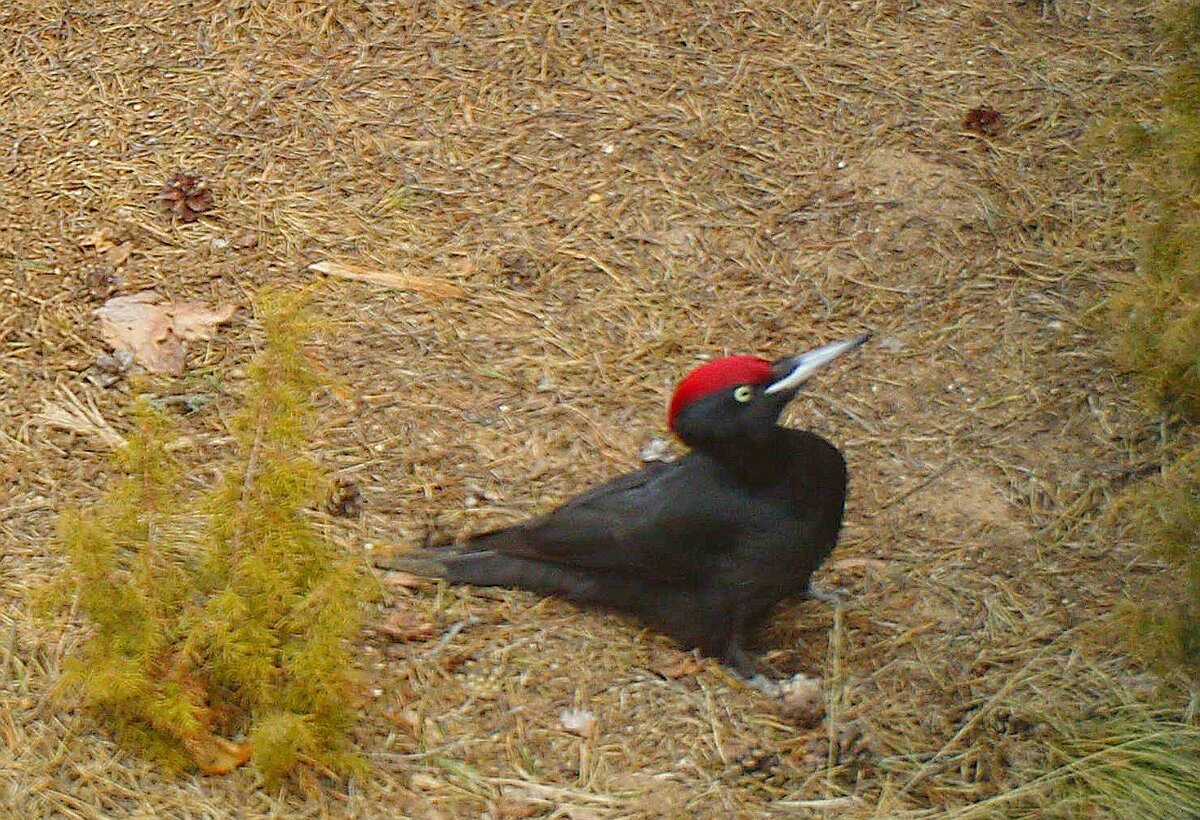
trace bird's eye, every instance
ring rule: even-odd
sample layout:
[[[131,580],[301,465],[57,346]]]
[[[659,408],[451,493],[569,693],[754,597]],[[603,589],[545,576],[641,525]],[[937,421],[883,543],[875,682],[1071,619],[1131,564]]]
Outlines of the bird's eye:
[[[752,388],[748,385],[743,385],[736,388],[733,394],[735,400],[741,403],[745,403],[751,400],[753,393]]]

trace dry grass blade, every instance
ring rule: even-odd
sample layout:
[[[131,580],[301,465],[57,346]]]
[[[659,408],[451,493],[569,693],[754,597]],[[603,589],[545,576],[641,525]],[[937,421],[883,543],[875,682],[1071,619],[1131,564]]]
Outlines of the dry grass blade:
[[[492,782],[521,790],[539,797],[556,801],[567,802],[619,806],[622,801],[609,795],[590,793],[579,790],[510,778],[494,778]]]
[[[1014,674],[973,714],[969,720],[965,721],[948,741],[900,787],[894,798],[901,798],[912,790],[917,784],[930,775],[949,753],[985,719],[989,716],[996,707],[1016,689],[1027,681],[1028,677],[1035,672],[1038,664],[1060,641],[1068,637],[1071,633],[1065,632],[1044,648],[1039,651]]]
[[[1090,816],[1092,810],[1111,811],[1122,816],[1157,817],[1194,817],[1200,809],[1200,727],[1169,722],[1135,724],[1127,719],[1115,718],[1105,734],[1082,743],[1077,739],[1056,750],[1067,760],[1015,788],[973,805],[951,812],[948,816],[957,820],[994,816],[999,812],[1013,812],[1023,805],[1030,806],[1030,815],[1061,804],[1065,813]]]
[[[60,386],[59,393],[61,397],[60,401],[48,400],[43,402],[42,410],[31,418],[31,422],[36,425],[62,430],[75,434],[96,438],[110,448],[116,449],[125,447],[127,442],[103,417],[92,396],[86,395],[86,401],[80,399],[65,386]]]
[[[329,261],[323,261],[309,265],[308,269],[316,272],[341,278],[367,282],[398,290],[408,290],[444,298],[466,299],[468,294],[464,289],[451,283],[394,271],[381,270]]]

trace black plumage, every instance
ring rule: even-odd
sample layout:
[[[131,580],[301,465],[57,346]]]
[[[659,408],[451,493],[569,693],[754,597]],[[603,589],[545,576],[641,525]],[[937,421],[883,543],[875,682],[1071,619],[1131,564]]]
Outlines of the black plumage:
[[[811,372],[866,340],[864,336],[772,363],[749,357],[732,357],[702,366],[682,382],[671,405],[671,427],[692,450],[674,462],[653,464],[588,490],[549,513],[509,527],[471,537],[463,545],[388,559],[385,566],[445,577],[453,583],[522,588],[563,597],[581,604],[607,606],[634,614],[683,645],[727,662],[744,674],[754,674],[754,665],[745,648],[748,637],[780,599],[807,591],[810,577],[835,547],[841,526],[847,482],[846,463],[838,449],[815,433],[779,427],[777,418]]]

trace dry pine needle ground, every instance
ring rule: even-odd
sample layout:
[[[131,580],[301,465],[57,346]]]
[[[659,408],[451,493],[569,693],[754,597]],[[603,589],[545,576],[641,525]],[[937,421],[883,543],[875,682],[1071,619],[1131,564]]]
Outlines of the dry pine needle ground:
[[[1147,9],[1136,3],[1010,2],[395,3],[275,0],[74,4],[17,0],[0,11],[0,409],[0,806],[12,816],[524,816],[597,817],[806,815],[877,816],[962,808],[1016,788],[1038,772],[1045,715],[1082,719],[1147,699],[1150,684],[1101,636],[1125,585],[1154,570],[1097,522],[1107,500],[1146,465],[1152,436],[1107,368],[1104,337],[1083,323],[1107,283],[1130,269],[1120,160],[1095,144],[1105,119],[1150,100],[1157,75]],[[799,731],[769,702],[709,663],[683,674],[669,644],[625,620],[518,593],[387,586],[389,598],[436,638],[405,643],[366,633],[361,652],[374,692],[359,733],[374,773],[352,788],[263,794],[250,775],[172,779],[117,750],[91,723],[47,698],[82,625],[35,620],[27,594],[61,569],[49,545],[57,509],[94,498],[107,478],[106,443],[126,429],[124,384],[103,388],[83,376],[104,351],[91,311],[110,295],[153,287],[171,299],[243,303],[258,284],[317,282],[317,310],[335,325],[319,349],[342,389],[324,398],[319,458],[360,490],[365,513],[329,523],[347,550],[384,549],[513,520],[635,464],[638,450],[661,429],[670,384],[702,356],[736,351],[782,354],[869,327],[878,340],[847,366],[821,377],[791,417],[838,442],[852,466],[846,537],[821,580],[851,591],[840,610],[809,602],[788,609],[771,637],[776,666],[823,676],[829,722]],[[160,384],[162,394],[204,397],[179,423],[196,486],[210,479],[258,332],[245,311],[214,340],[193,346],[186,375]],[[181,193],[163,209],[162,187],[181,171],[207,182],[212,194]],[[577,708],[596,719],[588,733],[564,732],[559,715]],[[320,261],[377,277],[355,282],[307,268]],[[75,421],[46,423],[49,402]],[[967,116],[988,109],[986,130]]]

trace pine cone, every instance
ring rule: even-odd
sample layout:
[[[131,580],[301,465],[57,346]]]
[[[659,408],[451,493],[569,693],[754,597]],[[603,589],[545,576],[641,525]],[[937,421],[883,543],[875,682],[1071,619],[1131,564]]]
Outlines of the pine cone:
[[[197,176],[179,172],[159,191],[158,198],[163,210],[184,222],[195,222],[199,214],[211,210],[213,206],[213,194],[206,181]]]
[[[346,477],[342,476],[337,478],[331,487],[326,500],[326,508],[331,515],[339,517],[358,517],[362,513],[363,501],[361,491],[357,483]]]
[[[997,136],[1001,131],[1003,120],[1002,114],[991,107],[983,106],[970,110],[963,119],[963,130],[989,137]]]

